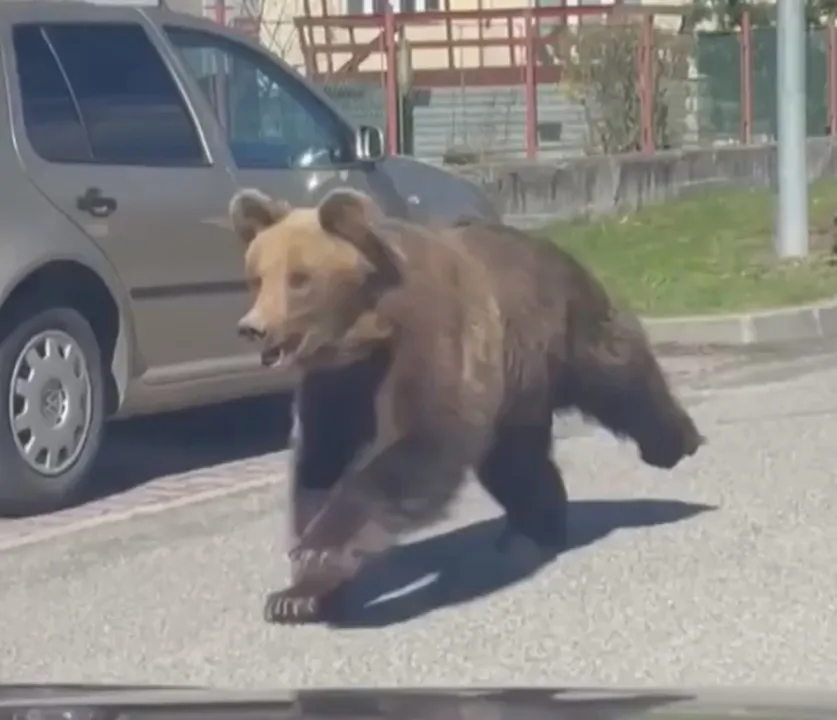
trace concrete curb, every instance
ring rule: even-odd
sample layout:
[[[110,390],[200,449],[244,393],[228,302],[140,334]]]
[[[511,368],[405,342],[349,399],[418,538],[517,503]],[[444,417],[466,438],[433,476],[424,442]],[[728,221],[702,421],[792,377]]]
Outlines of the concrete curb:
[[[719,315],[685,316],[666,318],[643,318],[643,323],[653,345],[672,345],[689,346],[702,345],[745,346],[822,339],[837,336],[837,298],[816,304],[736,314]]]

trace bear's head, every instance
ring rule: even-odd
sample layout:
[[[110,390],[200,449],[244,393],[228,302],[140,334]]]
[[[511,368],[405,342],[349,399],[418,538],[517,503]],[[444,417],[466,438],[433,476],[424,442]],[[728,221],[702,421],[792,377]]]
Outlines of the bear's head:
[[[239,322],[238,331],[243,337],[262,343],[262,362],[266,367],[293,366],[302,369],[340,364],[362,356],[375,344],[387,339],[393,331],[377,311],[381,295],[402,282],[403,259],[398,251],[376,234],[375,224],[384,218],[370,197],[347,189],[333,191],[316,208],[293,208],[285,202],[272,199],[256,190],[242,190],[233,197],[229,211],[233,228],[245,247],[245,273],[256,297],[252,308]]]

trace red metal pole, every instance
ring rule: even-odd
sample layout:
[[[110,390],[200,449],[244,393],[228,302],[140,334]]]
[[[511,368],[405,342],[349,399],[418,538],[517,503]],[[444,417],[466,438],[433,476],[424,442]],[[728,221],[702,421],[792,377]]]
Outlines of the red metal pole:
[[[827,81],[828,107],[828,126],[829,134],[832,138],[837,137],[837,27],[834,16],[829,16],[828,23]]]
[[[752,116],[753,112],[752,105],[753,100],[752,75],[752,32],[751,17],[749,11],[745,10],[742,15],[740,32],[739,36],[740,50],[740,139],[743,144],[748,145],[752,143]]]
[[[214,16],[215,22],[223,26],[226,26],[226,7],[225,0],[215,0],[214,5]]]
[[[647,14],[643,17],[640,53],[640,101],[641,123],[641,148],[644,153],[653,153],[655,149],[655,139],[653,123],[654,101],[654,80],[653,15]]]
[[[394,11],[390,2],[386,2],[384,12],[384,42],[386,50],[386,101],[387,125],[387,146],[390,154],[396,154],[398,149],[398,139],[399,131],[398,127],[399,109],[398,93],[396,28]]]
[[[644,74],[643,70],[645,62],[645,55],[644,32],[641,36],[637,54],[636,74],[640,109],[640,149],[644,148],[645,141],[646,91],[644,84]]]
[[[531,8],[527,8],[524,16],[525,26],[525,45],[526,49],[524,75],[526,111],[525,113],[526,127],[525,131],[526,155],[528,159],[533,159],[537,156],[538,146],[538,134],[537,123],[538,119],[537,100],[537,72],[536,68],[537,60],[535,30]]]

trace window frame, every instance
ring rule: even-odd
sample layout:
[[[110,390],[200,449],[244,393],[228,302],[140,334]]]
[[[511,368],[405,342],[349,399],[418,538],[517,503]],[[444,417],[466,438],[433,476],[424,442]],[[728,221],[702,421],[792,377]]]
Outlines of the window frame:
[[[436,12],[440,10],[440,0],[389,0],[392,5],[393,12],[398,14],[403,13],[412,13],[419,14],[427,12]],[[384,10],[379,7],[388,0],[345,0],[346,8],[346,14],[355,14],[372,15],[381,13]],[[361,4],[362,8],[361,13],[352,13],[352,4]],[[413,10],[405,10],[401,8],[409,2],[413,2]]]
[[[182,69],[207,107],[219,129],[221,137],[235,169],[242,171],[337,171],[357,168],[363,163],[357,158],[356,145],[356,128],[290,67],[285,65],[270,53],[248,41],[230,37],[226,34],[191,25],[172,22],[162,22],[160,29]],[[219,116],[213,103],[200,86],[198,79],[182,52],[190,48],[204,49],[217,51],[249,64],[278,85],[280,89],[292,97],[310,117],[314,118],[320,112],[325,119],[325,124],[330,125],[341,137],[341,143],[345,143],[346,160],[325,165],[313,165],[304,167],[259,165],[255,166],[241,165],[236,160],[224,120]],[[194,42],[183,45],[176,39],[178,35]]]
[[[91,19],[84,17],[63,19],[43,18],[26,18],[13,22],[9,28],[10,52],[14,66],[14,81],[20,128],[30,150],[40,162],[57,166],[92,166],[147,169],[196,169],[212,167],[213,163],[206,142],[202,126],[193,109],[176,72],[143,21],[123,18]],[[54,45],[49,32],[50,28],[67,27],[95,27],[122,26],[135,28],[141,32],[152,51],[157,55],[164,72],[168,75],[177,105],[183,114],[192,131],[199,156],[191,163],[174,162],[160,163],[156,160],[137,162],[114,161],[97,157],[81,110],[76,92],[71,83],[61,57]],[[24,101],[24,89],[21,80],[21,66],[15,43],[17,30],[28,27],[39,30],[49,52],[61,76],[62,82],[69,95],[90,151],[90,160],[60,160],[48,159],[41,155],[36,145],[32,143],[23,109]]]

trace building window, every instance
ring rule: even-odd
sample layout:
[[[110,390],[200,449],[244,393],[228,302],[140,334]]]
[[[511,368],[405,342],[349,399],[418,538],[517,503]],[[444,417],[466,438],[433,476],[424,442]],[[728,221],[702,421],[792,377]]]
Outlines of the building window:
[[[440,7],[439,0],[390,0],[395,13],[408,13],[438,11]],[[386,5],[386,0],[346,0],[346,10],[347,14],[369,14],[384,13]]]

